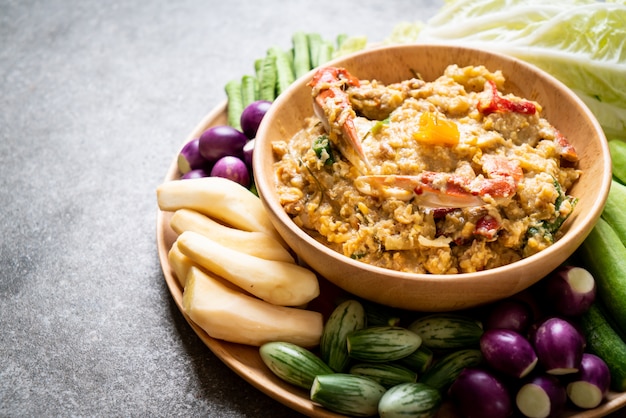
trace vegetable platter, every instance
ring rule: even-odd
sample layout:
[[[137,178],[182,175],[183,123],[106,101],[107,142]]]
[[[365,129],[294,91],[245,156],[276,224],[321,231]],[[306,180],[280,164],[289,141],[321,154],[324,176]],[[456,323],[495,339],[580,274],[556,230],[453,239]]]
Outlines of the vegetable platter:
[[[184,312],[183,305],[183,289],[168,258],[168,254],[178,235],[170,226],[172,212],[159,210],[157,214],[157,242],[159,259],[168,288],[177,306],[193,330],[207,347],[225,364],[242,378],[262,392],[290,408],[307,416],[316,417],[339,417],[344,416],[314,404],[310,399],[308,391],[297,387],[282,380],[267,367],[260,356],[259,348],[251,345],[232,343],[211,337]],[[320,276],[319,281],[320,295],[309,303],[307,309],[320,312],[326,321],[339,299],[351,296],[345,294]],[[587,410],[568,410],[560,416],[588,418],[605,416],[626,406],[626,393],[609,392],[605,401],[595,408]],[[209,113],[191,133],[185,143],[198,136],[210,127],[228,125],[227,105],[225,101]],[[457,418],[456,412],[448,402],[444,402],[436,416],[442,418]],[[164,180],[169,181],[180,177],[176,156],[170,166]]]

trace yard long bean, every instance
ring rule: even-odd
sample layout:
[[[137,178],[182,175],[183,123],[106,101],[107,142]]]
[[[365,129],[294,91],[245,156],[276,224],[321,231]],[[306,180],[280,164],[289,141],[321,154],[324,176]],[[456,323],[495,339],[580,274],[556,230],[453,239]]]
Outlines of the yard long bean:
[[[242,96],[243,108],[247,107],[250,104],[255,101],[259,98],[259,88],[258,81],[255,76],[249,75],[243,75],[241,83]]]
[[[294,82],[295,78],[294,70],[292,67],[290,59],[285,51],[278,47],[272,47],[268,52],[268,54],[275,56],[276,78],[276,95],[280,94],[284,91]]]
[[[259,98],[262,100],[273,101],[276,96],[276,84],[277,80],[276,57],[268,53],[263,60],[260,71],[261,76],[260,77]]]
[[[311,70],[310,54],[308,42],[307,34],[303,32],[296,32],[292,37],[293,46],[294,50],[294,68],[296,79],[302,76]]]
[[[228,124],[234,128],[241,130],[240,122],[240,118],[243,111],[243,104],[241,80],[237,79],[234,79],[227,82],[225,89],[228,100],[227,104]]]

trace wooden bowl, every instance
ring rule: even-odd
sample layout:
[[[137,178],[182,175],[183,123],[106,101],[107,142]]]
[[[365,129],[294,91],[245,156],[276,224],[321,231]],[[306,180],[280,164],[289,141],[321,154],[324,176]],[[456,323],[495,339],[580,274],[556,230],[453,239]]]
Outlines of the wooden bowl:
[[[306,85],[312,74],[302,77],[277,99],[264,118],[257,134],[253,160],[255,179],[258,191],[279,233],[304,262],[321,275],[344,290],[369,300],[400,308],[421,311],[447,311],[473,307],[510,296],[527,288],[537,282],[573,254],[586,237],[601,214],[610,187],[611,175],[611,163],[607,142],[599,123],[579,98],[558,80],[535,67],[514,58],[465,47],[437,45],[403,45],[374,48],[333,61],[330,65],[345,67],[355,76],[362,79],[376,79],[384,83],[397,82],[412,77],[416,71],[428,82],[440,76],[449,64],[485,66],[491,71],[502,70],[507,80],[506,91],[539,102],[543,108],[543,116],[565,135],[576,148],[580,158],[579,166],[583,174],[569,193],[580,199],[574,213],[563,226],[564,236],[544,251],[509,265],[485,271],[452,275],[437,275],[404,273],[373,266],[351,259],[328,248],[310,236],[293,222],[279,203],[274,180],[272,141],[289,138],[304,126],[304,119],[313,115],[311,91]]]

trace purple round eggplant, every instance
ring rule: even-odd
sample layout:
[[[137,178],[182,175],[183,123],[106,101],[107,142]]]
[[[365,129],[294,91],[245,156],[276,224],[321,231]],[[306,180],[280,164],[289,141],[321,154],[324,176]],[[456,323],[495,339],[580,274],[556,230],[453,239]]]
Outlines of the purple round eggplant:
[[[480,346],[481,352],[487,364],[495,370],[513,378],[521,378],[527,376],[535,367],[538,361],[538,358],[530,342],[521,334],[512,330],[501,328],[486,330],[481,337],[480,342]]]
[[[538,327],[534,333],[532,342],[537,355],[539,364],[545,369],[547,373],[555,375],[562,375],[576,373],[579,369],[585,346],[585,339],[579,330],[567,320],[556,317],[551,317],[542,322]]]
[[[244,161],[250,170],[251,168],[252,170],[252,161],[255,143],[255,139],[251,139],[253,140],[250,140],[244,145],[243,149]]]
[[[564,409],[567,399],[566,389],[557,377],[549,374],[539,374],[533,376],[523,383],[516,394],[515,403],[520,412],[526,417],[531,418],[547,418],[559,415]]]
[[[240,118],[240,123],[243,133],[250,139],[254,139],[263,118],[271,106],[271,101],[259,100],[254,102],[253,102],[246,106],[243,111]]]
[[[579,316],[587,311],[596,298],[596,281],[589,271],[580,267],[566,265],[558,268],[551,273],[544,281],[544,296],[552,309],[558,314],[566,316]]]
[[[522,334],[526,332],[533,320],[533,313],[531,307],[525,302],[518,299],[508,298],[494,304],[488,314],[484,322],[485,329],[503,328],[512,330]]]
[[[474,367],[466,367],[459,375],[449,389],[449,396],[451,401],[455,406],[458,412],[465,418],[482,418],[486,417],[499,418],[509,417],[513,411],[513,401],[508,389],[502,381],[492,372],[482,368]]]
[[[225,156],[234,156],[243,159],[243,147],[248,142],[248,138],[240,131],[230,126],[221,125],[209,128],[202,133],[199,138],[199,152],[209,163],[213,163]]]
[[[250,186],[250,175],[246,164],[239,158],[232,156],[225,156],[216,162],[213,167],[210,174],[211,176],[227,178],[228,179],[236,182],[247,188]]]
[[[596,408],[602,402],[609,390],[611,381],[610,371],[605,361],[596,355],[588,353],[584,353],[581,362],[579,372],[568,383],[566,387],[567,394],[572,403],[581,408],[586,409]]]
[[[211,175],[209,171],[203,168],[198,168],[200,169],[194,169],[189,171],[182,175],[181,179],[185,180],[186,179],[193,179],[205,177],[209,177]]]
[[[185,144],[179,153],[177,161],[178,168],[181,174],[185,174],[193,170],[202,168],[208,164],[207,160],[201,154],[199,148],[199,138],[195,138]]]

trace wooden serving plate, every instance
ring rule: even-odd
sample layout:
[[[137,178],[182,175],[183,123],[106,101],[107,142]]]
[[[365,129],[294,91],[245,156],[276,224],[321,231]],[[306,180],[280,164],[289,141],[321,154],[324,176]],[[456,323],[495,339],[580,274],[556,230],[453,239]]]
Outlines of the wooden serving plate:
[[[157,216],[157,243],[159,259],[167,286],[177,306],[193,330],[203,342],[217,357],[242,378],[262,392],[290,408],[306,416],[324,418],[344,417],[314,404],[309,399],[309,395],[306,391],[284,382],[275,376],[265,365],[260,358],[257,347],[231,343],[212,338],[186,315],[182,307],[182,289],[169,264],[168,253],[177,235],[170,227],[169,223],[172,213],[159,210]],[[567,410],[562,417],[592,418],[605,416],[621,408],[626,405],[626,393],[611,392],[605,402],[595,409],[583,411]],[[340,290],[322,278],[320,278],[321,295],[310,304],[310,308],[328,315]],[[225,101],[210,112],[191,133],[183,144],[198,136],[205,130],[212,126],[227,124],[226,105]],[[180,174],[177,167],[176,155],[167,172],[164,181],[176,180]],[[457,415],[449,404],[444,404],[437,415],[438,418],[457,418]]]

